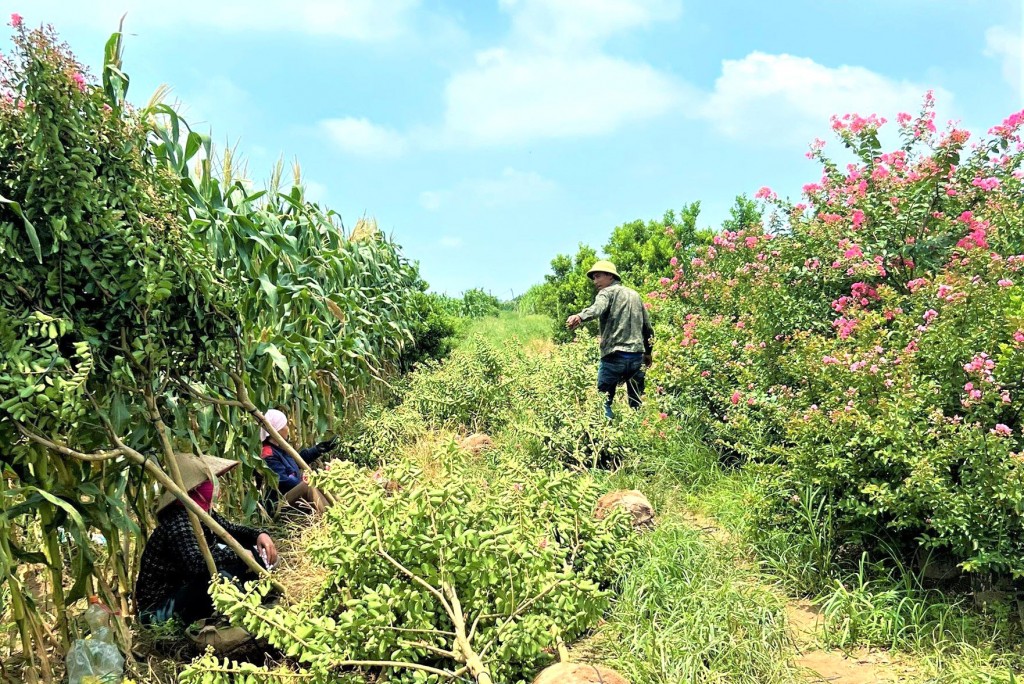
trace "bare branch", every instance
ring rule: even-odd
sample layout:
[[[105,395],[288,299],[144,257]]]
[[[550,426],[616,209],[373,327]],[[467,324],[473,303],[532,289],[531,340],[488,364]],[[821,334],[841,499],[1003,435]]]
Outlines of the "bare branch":
[[[27,429],[23,424],[15,422],[15,424],[20,433],[30,440],[47,448],[80,461],[89,462],[97,462],[111,460],[126,455],[124,450],[120,448],[92,453],[84,453],[47,439]]]

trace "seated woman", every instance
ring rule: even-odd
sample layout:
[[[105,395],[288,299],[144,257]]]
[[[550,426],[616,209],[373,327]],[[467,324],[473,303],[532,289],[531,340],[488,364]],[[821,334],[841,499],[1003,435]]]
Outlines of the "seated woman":
[[[318,514],[325,510],[327,503],[322,493],[315,488],[310,486],[298,464],[270,435],[265,428],[261,428],[260,435],[262,445],[261,456],[267,464],[278,476],[278,489],[287,503],[294,506],[299,501],[303,501],[312,506]],[[298,453],[307,464],[312,465],[324,454],[334,448],[338,441],[336,437],[301,450]],[[276,409],[272,409],[265,412],[265,417],[272,427],[286,440],[288,433],[288,419],[284,413]]]
[[[135,594],[140,620],[145,624],[157,623],[176,618],[186,625],[213,616],[214,606],[208,592],[211,577],[185,508],[170,492],[165,492],[158,502],[157,516],[158,524],[146,543],[141,560]],[[235,461],[208,456],[199,457],[189,454],[175,454],[184,485],[193,501],[206,511],[265,567],[273,566],[277,560],[277,550],[271,537],[264,531],[230,523],[211,508],[218,494],[217,477],[239,464]],[[240,581],[256,579],[255,573],[204,524],[202,530],[220,575]]]

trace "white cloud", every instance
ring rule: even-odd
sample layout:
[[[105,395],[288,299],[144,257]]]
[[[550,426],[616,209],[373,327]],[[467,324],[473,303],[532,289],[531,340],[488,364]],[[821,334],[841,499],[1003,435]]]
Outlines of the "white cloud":
[[[657,117],[679,106],[690,92],[686,85],[642,62],[625,60],[606,53],[601,44],[612,35],[679,16],[679,0],[500,0],[500,8],[511,15],[512,31],[503,45],[477,53],[474,65],[452,75],[445,86],[445,110],[441,133],[430,140],[437,146],[497,146],[522,144],[535,140],[603,135],[634,123]]]
[[[347,117],[320,121],[320,126],[335,145],[348,154],[366,157],[399,157],[406,149],[406,141],[403,135],[390,129],[374,124],[366,119]]]
[[[141,28],[159,28],[183,26],[211,26],[228,31],[277,33],[292,31],[311,34],[330,35],[362,42],[391,40],[407,33],[420,0],[295,0],[285,4],[277,0],[179,0],[173,3],[138,0],[95,0],[91,2],[70,3],[65,0],[35,0],[23,13],[29,23],[52,22],[59,19],[62,25],[81,24],[115,30],[121,16],[127,13],[125,28],[130,34]]]
[[[489,146],[519,144],[538,139],[591,136],[609,133],[627,124],[659,116],[680,104],[687,92],[683,85],[646,64],[630,62],[603,54],[563,55],[515,52],[501,48],[479,53],[474,67],[453,75],[446,85],[443,133],[436,141],[445,146]]]
[[[682,9],[679,0],[499,0],[499,6],[512,15],[513,34],[511,40],[526,42],[552,52],[572,53],[628,29],[651,26],[654,22],[675,19]]]
[[[552,196],[558,189],[557,183],[534,172],[524,172],[507,166],[497,177],[469,179],[462,180],[449,189],[420,192],[420,204],[429,211],[435,211],[447,204],[454,198],[461,205],[471,205],[489,208],[512,205],[518,205],[541,201]]]
[[[677,17],[681,0],[499,0],[499,7],[510,15],[511,27],[504,42],[477,53],[473,65],[451,74],[444,88],[444,115],[439,123],[420,125],[403,136],[363,120],[349,120],[352,131],[340,135],[346,141],[368,134],[389,149],[403,149],[410,144],[426,149],[440,149],[518,145],[537,140],[603,135],[635,123],[657,117],[678,107],[693,91],[683,83],[643,62],[623,59],[607,53],[602,43],[615,34]],[[421,197],[421,204],[437,205],[437,198]]]
[[[450,236],[443,236],[439,242],[440,246],[447,248],[453,249],[461,247],[464,244],[461,238]]]
[[[1005,80],[1019,95],[1024,93],[1024,37],[1020,32],[1016,33],[1002,26],[996,26],[988,29],[985,34],[986,47],[984,52],[986,56],[1002,59],[1002,72]]]
[[[876,113],[892,120],[899,111],[917,112],[925,92],[929,89],[927,85],[894,80],[862,67],[852,66],[827,67],[809,59],[784,54],[776,55],[754,52],[742,59],[724,61],[722,72],[703,105],[690,114],[705,119],[718,131],[728,137],[768,145],[784,145],[807,143],[828,131],[830,116],[854,112],[864,115]],[[934,87],[937,99],[947,107],[952,100],[952,94]]]

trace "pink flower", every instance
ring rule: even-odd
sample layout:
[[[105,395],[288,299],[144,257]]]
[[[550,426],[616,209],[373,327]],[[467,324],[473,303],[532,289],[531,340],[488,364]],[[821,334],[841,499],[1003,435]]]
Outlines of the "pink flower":
[[[678,264],[678,258],[673,256],[670,260],[670,265],[675,266],[679,265]]]
[[[1014,341],[1018,343],[1024,343],[1024,331],[1020,330],[1014,331],[1013,337]]]
[[[768,187],[761,187],[755,194],[755,198],[760,199],[772,200],[776,198],[776,194]]]
[[[734,391],[730,398],[730,400],[733,405],[737,405],[740,401],[741,395],[739,391]]]
[[[1005,119],[1001,125],[994,127],[989,130],[989,134],[996,135],[1003,137],[1007,137],[1013,134],[1024,122],[1024,109]]]
[[[914,292],[921,287],[927,285],[927,280],[923,278],[918,278],[908,282],[907,285],[908,289],[913,293]]]
[[[855,209],[852,214],[852,219],[853,227],[858,228],[862,226],[865,220],[865,213],[859,209]]]
[[[1005,424],[999,423],[991,431],[991,433],[1001,436],[1008,436],[1012,435],[1012,429]]]
[[[938,316],[938,312],[933,309],[929,309],[922,316],[925,322],[930,322]]]
[[[79,72],[73,74],[72,78],[75,83],[80,91],[84,91],[86,86],[86,81],[84,76]]]
[[[668,416],[668,414],[663,412],[660,412],[659,415],[659,419],[663,420],[667,418]]]
[[[997,284],[1001,287],[1009,287],[1013,286],[1013,281],[1005,278],[998,280]]]
[[[23,18],[20,14],[16,13],[12,13],[10,17],[10,24],[13,28],[17,29],[21,27],[23,23]]]
[[[980,188],[986,191],[991,191],[997,189],[1000,185],[1000,181],[994,177],[988,177],[986,178],[977,178],[972,181],[972,185]]]
[[[857,319],[848,319],[844,317],[840,317],[833,321],[832,325],[837,329],[837,334],[842,339],[848,339],[856,327],[857,323]]]

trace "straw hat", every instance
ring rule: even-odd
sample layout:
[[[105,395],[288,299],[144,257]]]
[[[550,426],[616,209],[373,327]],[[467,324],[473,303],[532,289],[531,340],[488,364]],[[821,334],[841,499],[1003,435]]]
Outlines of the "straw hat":
[[[617,271],[616,266],[611,261],[605,260],[600,260],[595,263],[587,273],[588,277],[592,277],[593,274],[601,272],[610,274],[621,280],[621,277]]]
[[[222,474],[230,470],[240,463],[236,461],[207,455],[197,456],[193,454],[175,453],[174,457],[180,471],[185,491],[190,491],[204,482]],[[159,512],[178,499],[170,491],[164,491],[157,503],[157,512]]]

